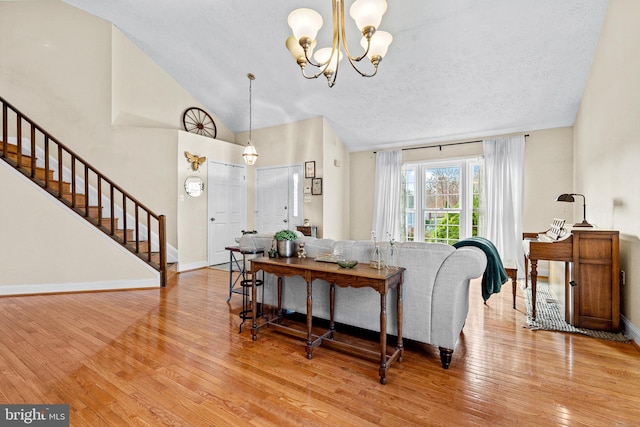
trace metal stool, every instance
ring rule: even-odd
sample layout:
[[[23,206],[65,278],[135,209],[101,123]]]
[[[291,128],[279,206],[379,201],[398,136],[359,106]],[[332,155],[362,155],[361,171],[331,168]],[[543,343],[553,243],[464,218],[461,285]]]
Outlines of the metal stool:
[[[243,303],[242,307],[242,311],[240,311],[239,316],[242,320],[239,327],[239,333],[241,333],[244,322],[248,319],[252,319],[253,313],[253,308],[251,298],[252,281],[251,274],[247,272],[246,275],[247,279],[242,280],[240,283],[242,294],[242,299]],[[262,291],[262,293],[260,301],[264,301],[264,281],[260,279],[256,279],[256,289],[260,287]],[[263,317],[263,303],[256,301],[257,307],[257,317]]]

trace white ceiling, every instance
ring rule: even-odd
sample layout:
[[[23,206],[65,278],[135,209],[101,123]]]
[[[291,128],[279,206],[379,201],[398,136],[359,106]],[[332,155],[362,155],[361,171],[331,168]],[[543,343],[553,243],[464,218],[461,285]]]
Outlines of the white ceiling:
[[[257,75],[253,85],[253,128],[257,129],[323,115],[351,151],[387,148],[573,125],[607,8],[607,0],[390,0],[380,28],[393,34],[394,39],[376,77],[362,79],[343,59],[335,88],[329,89],[323,76],[316,80],[305,80],[284,44],[290,32],[286,22],[288,14],[298,7],[312,7],[323,15],[325,23],[319,34],[319,48],[330,44],[331,2],[314,0],[63,0],[113,23],[208,109],[235,132],[248,130],[248,72]],[[360,52],[354,23],[348,18],[354,35],[348,36],[351,53]],[[353,2],[346,1],[346,10]]]

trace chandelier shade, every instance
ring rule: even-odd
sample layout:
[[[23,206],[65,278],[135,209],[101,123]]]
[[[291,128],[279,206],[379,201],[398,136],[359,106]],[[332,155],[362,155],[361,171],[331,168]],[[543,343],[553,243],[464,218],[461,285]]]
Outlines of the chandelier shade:
[[[296,40],[307,38],[314,40],[323,24],[323,19],[319,13],[311,9],[306,8],[302,8],[293,11],[289,15],[287,21],[293,32],[293,34]]]
[[[313,55],[313,51],[317,43],[316,37],[323,24],[322,16],[317,12],[311,9],[303,8],[295,10],[289,14],[287,21],[293,33],[286,41],[286,47],[294,58],[301,69],[303,77],[310,79],[314,79],[322,75],[326,76],[329,88],[335,85],[340,60],[345,56],[354,70],[364,77],[371,77],[377,74],[379,63],[386,54],[393,37],[387,32],[377,30],[387,9],[387,0],[356,0],[349,9],[349,14],[362,34],[361,46],[364,50],[360,56],[351,56],[346,38],[344,7],[344,0],[332,0],[332,41],[331,46],[320,49]],[[364,57],[368,57],[373,67],[372,72],[362,72],[357,65]],[[308,65],[317,68],[315,74],[307,74],[306,69]]]
[[[378,28],[381,22],[383,14],[386,12],[387,6],[386,1],[382,0],[358,0],[353,3],[350,9],[350,15],[354,20],[358,28],[362,31],[367,27],[371,27]]]
[[[386,55],[388,48],[391,43],[393,39],[390,33],[383,31],[376,31],[371,38],[369,43],[366,38],[362,37],[360,41],[360,45],[366,50],[368,43],[369,45],[367,56],[373,61],[376,56],[379,56],[378,61],[382,59]]]

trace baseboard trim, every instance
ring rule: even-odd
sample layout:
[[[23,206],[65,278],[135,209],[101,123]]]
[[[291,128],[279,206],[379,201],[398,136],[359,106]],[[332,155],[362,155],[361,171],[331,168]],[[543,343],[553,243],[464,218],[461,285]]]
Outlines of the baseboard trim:
[[[196,269],[205,268],[209,266],[207,260],[197,262],[193,263],[177,263],[176,268],[176,270],[178,273]]]
[[[56,284],[33,284],[0,286],[0,296],[11,296],[58,293],[80,292],[114,290],[123,290],[153,288],[159,288],[159,280],[156,278],[152,279],[143,279],[139,280],[88,282]]]
[[[624,335],[633,340],[636,344],[640,343],[640,329],[632,323],[623,315],[621,315],[622,328]]]

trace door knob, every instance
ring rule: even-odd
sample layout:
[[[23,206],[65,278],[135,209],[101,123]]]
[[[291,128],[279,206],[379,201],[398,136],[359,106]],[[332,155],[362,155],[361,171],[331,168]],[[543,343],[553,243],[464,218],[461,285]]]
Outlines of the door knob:
[[[287,219],[283,219],[283,222],[286,223],[289,221]]]
[[[213,222],[215,221],[215,218],[211,217],[213,218],[210,218],[210,221]]]

